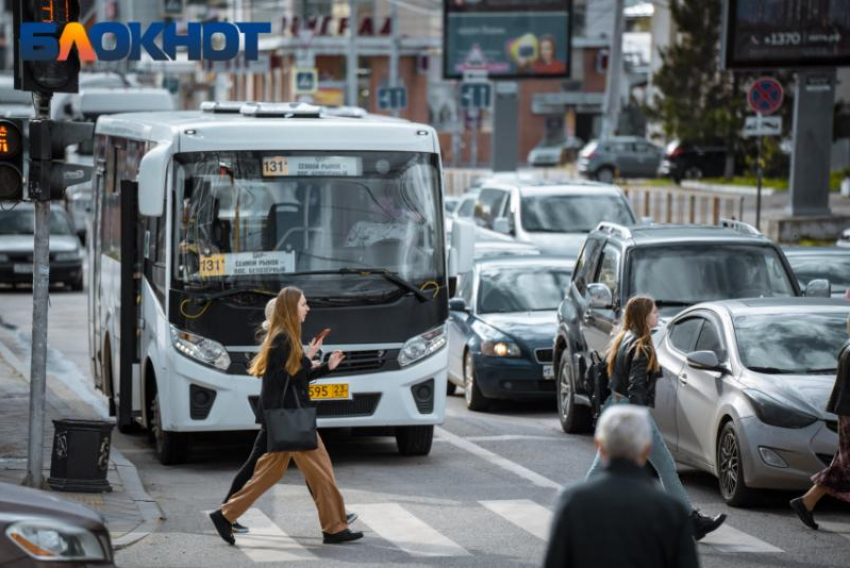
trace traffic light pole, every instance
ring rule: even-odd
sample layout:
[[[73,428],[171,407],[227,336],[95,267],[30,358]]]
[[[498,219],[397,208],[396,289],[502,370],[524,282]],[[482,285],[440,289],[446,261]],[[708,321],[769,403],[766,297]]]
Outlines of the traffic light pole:
[[[32,344],[30,379],[29,445],[28,450],[28,471],[23,485],[39,488],[44,486],[43,471],[45,432],[47,337],[49,289],[49,223],[50,201],[39,199],[34,202],[35,218],[33,267],[33,321],[31,345]],[[36,118],[48,120],[51,94],[34,93],[34,99]],[[39,187],[39,193],[49,192],[51,188]],[[36,179],[35,183],[42,184],[42,180]]]

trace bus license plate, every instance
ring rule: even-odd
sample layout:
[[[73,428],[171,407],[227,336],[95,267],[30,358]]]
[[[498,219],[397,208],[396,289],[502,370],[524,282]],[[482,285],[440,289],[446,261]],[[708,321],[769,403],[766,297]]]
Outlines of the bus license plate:
[[[554,378],[554,366],[552,365],[544,365],[543,368],[543,378],[546,380],[553,380]]]
[[[349,392],[349,385],[346,383],[335,383],[333,384],[317,384],[309,386],[309,390],[310,398],[314,400],[348,400],[351,398]]]
[[[32,264],[13,264],[13,273],[18,274],[32,274],[33,268]]]

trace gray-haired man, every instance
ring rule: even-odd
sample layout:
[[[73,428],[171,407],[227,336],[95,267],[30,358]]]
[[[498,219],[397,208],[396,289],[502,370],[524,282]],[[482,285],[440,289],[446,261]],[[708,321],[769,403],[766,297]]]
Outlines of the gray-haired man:
[[[587,481],[568,488],[562,493],[554,515],[551,535],[544,563],[545,568],[565,567],[576,568],[610,566],[638,568],[690,568],[699,566],[689,513],[683,505],[659,489],[643,469],[650,451],[651,435],[647,408],[630,405],[616,405],[604,412],[597,423],[595,442],[605,466],[604,472]]]

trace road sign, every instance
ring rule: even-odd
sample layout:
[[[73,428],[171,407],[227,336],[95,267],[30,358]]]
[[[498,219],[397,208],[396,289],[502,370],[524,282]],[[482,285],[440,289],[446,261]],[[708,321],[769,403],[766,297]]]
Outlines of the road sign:
[[[768,115],[774,113],[781,107],[783,100],[783,86],[776,80],[769,77],[762,77],[755,80],[748,90],[747,96],[747,100],[752,110],[757,113],[763,115]]]
[[[378,107],[382,110],[403,109],[407,107],[407,89],[403,86],[397,87],[380,87],[378,90]]]
[[[473,82],[469,83],[462,83],[460,93],[461,103],[461,107],[465,109],[472,108],[490,108],[492,101],[492,87],[490,83],[478,82]]]
[[[296,95],[308,95],[316,93],[318,89],[318,76],[317,69],[313,68],[295,68],[293,74],[293,93]]]
[[[768,117],[759,114],[747,117],[746,119],[743,133],[744,137],[765,136],[780,136],[782,133],[782,120],[781,116],[772,117]]]

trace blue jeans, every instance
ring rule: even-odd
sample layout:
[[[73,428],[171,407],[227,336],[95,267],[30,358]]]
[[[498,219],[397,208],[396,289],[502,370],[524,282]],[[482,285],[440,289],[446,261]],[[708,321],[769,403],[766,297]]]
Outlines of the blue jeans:
[[[690,512],[694,508],[689,499],[676,471],[675,463],[667,447],[657,426],[650,415],[650,423],[652,440],[648,461],[656,471],[666,492],[671,496],[684,504]],[[601,470],[603,466],[598,451],[585,479],[589,479]],[[615,404],[630,404],[627,398],[618,399],[612,394],[603,405],[602,411]]]

